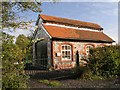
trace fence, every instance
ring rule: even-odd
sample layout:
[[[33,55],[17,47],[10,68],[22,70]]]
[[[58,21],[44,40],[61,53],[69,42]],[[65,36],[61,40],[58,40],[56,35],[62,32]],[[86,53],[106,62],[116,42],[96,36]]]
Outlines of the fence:
[[[48,64],[48,58],[38,58],[40,59],[35,59],[35,64],[41,66],[46,67]]]
[[[32,61],[32,63],[27,63],[25,67],[25,70],[36,70],[47,69],[48,63],[48,58],[38,58],[40,59],[35,59],[34,61],[34,65]]]

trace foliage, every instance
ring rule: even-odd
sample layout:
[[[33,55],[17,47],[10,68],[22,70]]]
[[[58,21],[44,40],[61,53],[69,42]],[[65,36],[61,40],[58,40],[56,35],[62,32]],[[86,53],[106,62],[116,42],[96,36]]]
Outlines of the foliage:
[[[89,60],[88,65],[84,67],[80,66],[76,66],[73,71],[76,77],[80,78],[81,79],[91,79],[89,80],[96,79],[103,79],[111,77],[115,77],[120,75],[120,46],[118,45],[114,46],[108,46],[95,48],[90,50],[90,54],[88,60]]]
[[[39,80],[40,83],[43,83],[49,86],[54,87],[58,87],[62,84],[58,81],[54,81],[44,80]]]
[[[72,71],[74,74],[76,78],[82,77],[80,76],[84,73],[84,69],[79,66],[75,66],[72,70]]]
[[[80,76],[79,75],[80,79],[91,80],[97,80],[104,79],[104,77],[96,75],[94,75],[88,66],[86,67],[81,67],[80,69],[82,72]]]
[[[3,29],[5,27],[14,27],[15,29],[15,27],[20,25],[22,22],[21,20],[20,22],[20,17],[18,13],[21,12],[28,11],[37,12],[41,12],[41,10],[39,6],[41,6],[41,3],[39,2],[34,2],[36,1],[32,2],[21,2],[18,0],[15,1],[17,2],[12,2],[12,0],[7,1],[9,2],[0,2],[1,6],[0,9],[0,11],[2,7],[2,24]],[[18,19],[18,23],[17,21]]]
[[[6,2],[0,2],[1,7],[0,8],[0,13],[2,13],[2,28],[11,28],[9,27],[15,28],[19,27],[24,25],[24,26],[28,24],[29,23],[34,22],[31,20],[23,20],[23,15],[21,18],[20,14],[25,12],[28,11],[35,12],[39,13],[42,12],[41,7],[40,9],[41,3],[41,1],[36,0],[32,1],[32,2],[28,0],[25,2],[23,2],[19,0],[15,0],[15,2],[11,1],[13,0],[9,0]],[[56,2],[56,0],[51,0],[54,2]],[[25,17],[24,15],[24,18],[27,18],[27,16]]]
[[[90,80],[94,78],[94,77],[91,72],[89,68],[86,66],[81,67],[80,65],[79,67],[77,66],[73,68],[72,71],[74,75],[75,78],[86,79],[86,80],[89,79]]]
[[[116,45],[118,46],[109,46],[96,48],[91,50],[90,52],[90,56],[89,58],[90,62],[89,67],[93,75],[102,76],[102,77],[106,77],[106,78],[120,75],[120,70],[119,72],[120,68],[120,46]]]
[[[16,40],[16,44],[23,50],[23,49],[27,48],[28,44],[29,46],[30,40],[24,35],[19,35]]]
[[[2,49],[2,85],[3,89],[10,88],[26,88],[27,86],[27,82],[28,78],[25,74],[24,69],[24,64],[22,62],[22,58],[23,60],[24,56],[23,52],[19,46],[13,43],[13,37],[9,35],[3,34],[3,38]]]
[[[24,60],[26,64],[27,61],[27,63],[32,61],[32,39],[29,37],[27,37],[23,35],[19,35],[16,40],[16,45],[18,45],[18,46],[23,52],[24,57],[23,58],[23,62]]]

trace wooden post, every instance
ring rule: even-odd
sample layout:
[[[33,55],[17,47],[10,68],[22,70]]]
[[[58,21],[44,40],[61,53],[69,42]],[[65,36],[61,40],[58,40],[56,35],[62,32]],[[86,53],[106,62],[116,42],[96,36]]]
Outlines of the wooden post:
[[[76,56],[76,66],[79,67],[79,53],[77,49]]]
[[[35,43],[33,43],[33,62],[32,60],[33,63],[31,64],[35,65],[36,55],[35,50],[36,46],[35,48]]]

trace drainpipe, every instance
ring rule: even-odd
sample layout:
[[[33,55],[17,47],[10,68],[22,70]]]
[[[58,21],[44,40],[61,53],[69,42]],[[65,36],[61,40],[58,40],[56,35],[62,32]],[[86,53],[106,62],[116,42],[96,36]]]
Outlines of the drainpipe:
[[[76,66],[79,67],[80,66],[79,63],[79,53],[77,49],[76,56]]]

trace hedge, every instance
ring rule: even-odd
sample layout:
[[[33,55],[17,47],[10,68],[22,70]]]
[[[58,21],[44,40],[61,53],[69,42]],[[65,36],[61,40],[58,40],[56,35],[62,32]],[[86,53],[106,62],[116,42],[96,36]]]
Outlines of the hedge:
[[[119,76],[120,74],[120,45],[115,45],[117,46],[110,46],[100,47],[93,49],[90,50],[89,61],[89,62],[88,66],[94,76],[95,75],[104,77],[108,77],[106,78],[110,77]]]

